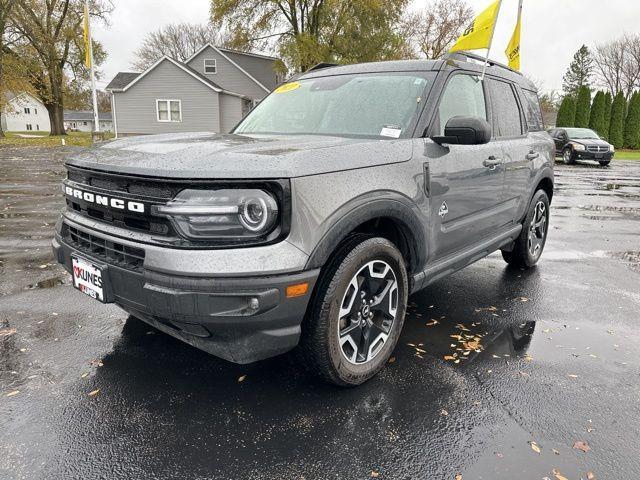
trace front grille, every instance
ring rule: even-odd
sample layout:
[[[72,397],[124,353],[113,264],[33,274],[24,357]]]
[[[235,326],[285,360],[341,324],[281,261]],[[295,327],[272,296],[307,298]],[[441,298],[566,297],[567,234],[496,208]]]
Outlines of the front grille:
[[[115,265],[129,270],[138,271],[142,271],[145,255],[144,250],[139,248],[131,247],[96,236],[63,223],[62,234],[63,239],[71,246],[78,251],[110,265]]]
[[[597,153],[602,153],[610,151],[608,150],[610,149],[606,146],[587,146],[587,150],[590,152]]]

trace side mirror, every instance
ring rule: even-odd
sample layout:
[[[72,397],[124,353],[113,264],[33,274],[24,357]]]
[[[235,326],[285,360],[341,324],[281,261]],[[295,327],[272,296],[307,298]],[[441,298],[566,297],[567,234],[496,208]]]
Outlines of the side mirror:
[[[479,117],[471,116],[455,116],[448,120],[445,126],[444,136],[436,136],[432,137],[433,141],[440,145],[445,144],[474,145],[486,144],[490,141],[492,133],[492,129],[490,125],[486,120]]]

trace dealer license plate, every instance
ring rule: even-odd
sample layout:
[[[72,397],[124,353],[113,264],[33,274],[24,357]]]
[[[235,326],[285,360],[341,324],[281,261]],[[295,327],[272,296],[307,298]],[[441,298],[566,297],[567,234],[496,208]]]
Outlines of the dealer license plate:
[[[72,257],[72,274],[74,287],[89,296],[102,302],[105,302],[102,269],[96,266],[84,259],[77,257]]]

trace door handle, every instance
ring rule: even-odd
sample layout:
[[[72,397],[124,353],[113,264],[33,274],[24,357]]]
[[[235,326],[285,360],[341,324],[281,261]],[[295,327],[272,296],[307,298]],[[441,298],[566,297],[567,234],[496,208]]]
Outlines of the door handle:
[[[529,160],[534,160],[538,158],[539,157],[539,153],[537,153],[532,150],[526,155],[526,159]]]
[[[484,160],[483,165],[485,167],[491,168],[492,169],[499,165],[503,163],[503,160],[494,156],[491,156],[487,158],[489,159]]]

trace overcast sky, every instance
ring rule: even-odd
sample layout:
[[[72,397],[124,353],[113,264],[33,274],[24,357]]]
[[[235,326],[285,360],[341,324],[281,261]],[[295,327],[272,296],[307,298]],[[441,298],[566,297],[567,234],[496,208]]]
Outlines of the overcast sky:
[[[590,46],[604,42],[625,32],[640,32],[640,0],[524,0],[521,54],[522,68],[525,73],[542,82],[544,90],[560,90],[562,85],[562,77],[575,51],[583,44]],[[209,15],[209,0],[113,0],[115,5],[110,26],[94,25],[94,38],[103,43],[109,55],[102,69],[105,75],[98,85],[102,89],[118,71],[130,71],[133,52],[140,44],[144,35],[167,23],[184,22],[207,22]],[[518,0],[503,0],[491,56],[494,60],[506,62],[504,51],[514,28]],[[491,0],[467,0],[477,13],[488,5]],[[424,0],[413,0],[411,8],[423,8],[428,2]]]

